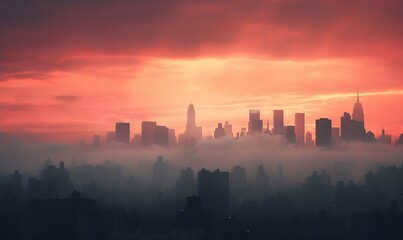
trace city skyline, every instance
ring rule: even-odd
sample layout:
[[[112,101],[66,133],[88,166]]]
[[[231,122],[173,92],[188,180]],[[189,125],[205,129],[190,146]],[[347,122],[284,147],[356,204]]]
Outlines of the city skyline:
[[[282,109],[272,110],[272,114],[263,114],[264,118],[260,118],[260,109],[249,109],[249,123],[245,126],[237,126],[234,129],[233,134],[241,134],[243,128],[248,129],[250,128],[250,121],[255,111],[257,115],[256,120],[260,121],[259,132],[262,133],[267,130],[264,125],[270,124],[270,118],[273,125],[269,130],[274,135],[286,135],[286,130],[287,126],[296,126],[298,122],[302,121],[303,130],[299,133],[300,137],[302,133],[311,132],[314,136],[316,132],[315,127],[316,126],[315,121],[322,117],[315,118],[313,123],[306,123],[305,119],[305,115],[310,116],[324,116],[313,113],[305,112],[301,113],[297,112],[293,113],[287,113]],[[170,130],[176,132],[174,141],[178,141],[181,135],[189,140],[194,138],[198,141],[214,136],[216,125],[225,122],[231,122],[231,132],[233,123],[234,122],[238,123],[242,121],[220,120],[211,128],[213,129],[205,128],[203,130],[203,126],[196,126],[196,123],[195,108],[192,101],[188,106],[185,123],[186,121],[185,127],[172,128],[172,127],[168,125],[167,131]],[[140,127],[136,126],[136,122],[130,121],[123,123],[116,123],[116,125],[128,124],[127,132],[124,141],[120,140],[117,134],[114,139],[110,139],[110,134],[113,133],[112,128],[105,129],[95,132],[88,133],[92,139],[97,134],[97,141],[104,143],[112,141],[124,142],[129,143],[135,139],[137,135],[142,136],[142,126],[146,123],[154,123],[155,126],[157,120],[154,119],[153,121],[139,120]],[[349,118],[355,121],[353,118],[364,120],[364,112],[362,102],[360,100],[360,94],[358,89],[355,96],[356,100],[354,104]],[[398,139],[401,133],[387,128],[387,132],[391,137],[391,143]],[[375,134],[373,135],[377,138],[384,134],[386,126],[382,125],[382,129],[378,132],[371,129],[363,129],[364,133],[370,131]],[[332,127],[342,129],[342,118],[336,119],[333,120]],[[89,138],[76,137],[73,142],[78,142],[87,144],[91,144]],[[60,142],[69,142],[67,139],[59,139]],[[371,126],[375,125],[364,121],[367,125]],[[340,134],[341,139],[349,139]],[[82,132],[81,136],[86,136],[85,131]],[[296,129],[292,131],[297,135]],[[154,140],[152,140],[151,144],[155,144]],[[276,127],[278,124],[278,129],[276,132]],[[177,125],[181,123],[177,123],[172,125]],[[293,120],[291,115],[295,118]],[[364,138],[363,134],[361,140]],[[329,115],[335,115],[333,113]]]

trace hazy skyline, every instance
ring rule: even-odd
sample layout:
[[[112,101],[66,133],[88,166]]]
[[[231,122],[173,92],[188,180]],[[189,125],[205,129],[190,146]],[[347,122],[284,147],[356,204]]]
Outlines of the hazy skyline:
[[[268,118],[271,124],[273,109],[284,109],[284,125],[294,125],[294,113],[305,112],[306,131],[314,132],[314,121],[322,117],[331,118],[333,127],[339,127],[343,112],[352,113],[358,87],[365,114],[365,128],[378,136],[383,128],[395,139],[403,130],[403,71],[401,67],[403,62],[403,14],[403,3],[399,1],[292,1],[236,1],[97,1],[96,5],[74,1],[38,1],[32,2],[6,1],[1,5],[0,56],[0,131],[48,141],[53,140],[75,142],[83,138],[89,142],[93,134],[99,134],[104,142],[107,130],[113,130],[115,122],[130,122],[132,136],[141,132],[141,121],[155,121],[176,130],[177,135],[184,132],[186,124],[186,108],[191,101],[195,105],[197,125],[203,127],[203,135],[212,134],[218,122],[229,121],[235,133],[248,126],[248,109],[260,109],[264,127]]]

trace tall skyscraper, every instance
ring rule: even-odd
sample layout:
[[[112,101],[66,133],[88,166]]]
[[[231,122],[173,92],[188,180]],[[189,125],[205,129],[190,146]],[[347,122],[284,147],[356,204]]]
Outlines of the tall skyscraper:
[[[273,113],[273,134],[278,135],[282,135],[285,133],[284,120],[284,111],[282,110],[274,110]]]
[[[260,110],[259,110],[251,109],[253,110],[249,110],[249,117],[248,130],[248,134],[251,134],[262,133],[263,127],[263,122],[260,118]]]
[[[189,140],[198,141],[202,140],[202,128],[198,126],[196,126],[195,118],[196,119],[194,104],[190,103],[187,112],[187,120],[185,133],[185,137]]]
[[[340,140],[340,128],[336,127],[332,127],[332,145],[338,144]]]
[[[378,142],[382,144],[392,145],[391,144],[391,135],[389,135],[385,134],[385,130],[383,129],[382,128],[382,133],[378,138]]]
[[[93,147],[100,147],[101,143],[100,136],[98,135],[94,135],[93,138]]]
[[[117,142],[123,142],[129,144],[130,142],[130,123],[116,123],[115,128],[115,138]]]
[[[225,135],[230,137],[233,138],[232,125],[233,124],[229,124],[228,121],[226,121],[224,126],[225,134]]]
[[[175,133],[175,129],[169,129],[169,146],[172,146],[176,145],[177,142]]]
[[[365,133],[364,122],[357,121],[351,119],[351,115],[349,113],[345,112],[341,118],[340,123],[341,121],[341,139],[350,141],[355,140],[363,141],[365,138]]]
[[[343,116],[340,118],[341,130],[341,139],[346,140],[350,140],[351,138],[351,132],[350,128],[351,124],[351,115],[349,113],[345,112],[344,112]]]
[[[225,129],[223,128],[222,123],[218,123],[218,127],[215,129],[214,134],[214,139],[219,139],[217,138],[225,137],[226,135]]]
[[[331,143],[332,131],[332,127],[331,120],[327,118],[321,118],[316,120],[316,146],[331,146],[332,142]]]
[[[115,141],[115,132],[113,131],[107,131],[107,135],[106,140],[107,138],[106,142],[109,143]]]
[[[305,113],[295,113],[295,128],[296,142],[297,146],[304,146],[305,142],[304,140],[305,134]]]
[[[295,127],[293,126],[286,126],[286,131],[285,135],[288,142],[289,143],[296,143]]]
[[[207,209],[210,209],[213,213],[218,215],[222,217],[228,215],[229,205],[229,173],[218,170],[218,169],[212,172],[205,169],[203,169],[198,172],[198,194],[202,199],[203,203]]]
[[[148,121],[143,121],[142,124],[142,135],[141,133],[142,141],[143,145],[150,145],[155,144],[156,126],[156,122]]]
[[[353,120],[359,122],[364,122],[364,116],[363,107],[361,103],[359,101],[359,93],[357,89],[357,101],[354,105],[352,117]]]
[[[309,131],[306,133],[306,137],[305,140],[306,138],[305,145],[305,146],[309,148],[314,146],[313,137],[312,139],[312,135]]]
[[[155,142],[157,145],[164,146],[168,146],[169,144],[169,130],[166,126],[162,126],[156,125],[155,132]]]
[[[268,191],[269,185],[269,177],[266,173],[262,165],[259,165],[258,167],[258,171],[256,177],[256,188],[257,188],[259,192],[264,193]]]

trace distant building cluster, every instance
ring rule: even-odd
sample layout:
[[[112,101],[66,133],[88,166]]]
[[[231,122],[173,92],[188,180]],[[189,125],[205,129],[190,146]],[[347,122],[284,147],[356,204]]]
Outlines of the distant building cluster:
[[[131,139],[130,128],[130,123],[120,122],[116,123],[114,131],[108,131],[106,137],[106,145],[115,142],[122,143],[133,146],[149,146],[156,145],[165,147],[180,146],[193,146],[202,141],[206,141],[225,137],[233,139],[237,139],[250,135],[254,136],[262,134],[275,135],[283,136],[289,144],[293,144],[298,147],[305,147],[309,148],[314,146],[327,148],[345,142],[357,141],[361,142],[376,143],[391,145],[392,141],[391,135],[386,134],[384,128],[377,139],[374,133],[365,129],[364,110],[357,91],[357,100],[354,105],[352,115],[345,111],[340,118],[340,127],[333,126],[332,120],[328,118],[320,118],[315,120],[315,132],[313,133],[305,130],[305,113],[295,113],[294,125],[284,125],[284,110],[279,109],[273,110],[273,129],[270,128],[268,119],[264,130],[264,124],[259,109],[253,109],[249,110],[249,119],[247,128],[243,128],[238,132],[234,133],[232,124],[227,121],[225,123],[219,122],[214,130],[213,135],[209,133],[203,136],[202,127],[196,125],[196,112],[193,103],[189,104],[187,111],[187,119],[184,133],[182,133],[176,136],[175,130],[166,126],[159,125],[154,121],[145,121],[141,122],[141,134],[135,134]],[[93,140],[92,147],[101,147],[101,138],[98,134],[93,136]],[[396,143],[398,145],[403,143],[403,135],[402,133]]]

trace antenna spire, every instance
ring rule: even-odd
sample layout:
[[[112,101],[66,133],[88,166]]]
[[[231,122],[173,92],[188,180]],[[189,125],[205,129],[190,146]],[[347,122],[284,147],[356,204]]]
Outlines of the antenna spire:
[[[357,104],[359,101],[359,90],[357,88]]]

